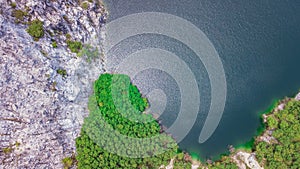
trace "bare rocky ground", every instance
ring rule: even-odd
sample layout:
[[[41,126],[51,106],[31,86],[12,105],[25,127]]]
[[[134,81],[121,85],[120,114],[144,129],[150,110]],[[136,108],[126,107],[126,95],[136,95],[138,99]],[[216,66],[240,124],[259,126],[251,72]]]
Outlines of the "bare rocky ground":
[[[66,39],[66,33],[70,34],[72,39],[97,47],[101,53],[101,42],[104,38],[102,27],[105,21],[107,14],[101,2],[95,1],[89,4],[88,10],[82,9],[80,2],[73,0],[27,0],[12,1],[0,0],[0,118],[0,169],[28,168],[32,169],[47,168],[63,168],[61,160],[72,155],[75,151],[75,138],[78,137],[83,119],[88,114],[87,107],[88,96],[92,91],[92,82],[104,71],[103,62],[104,58],[100,56],[90,63],[83,57],[78,57],[67,48]],[[43,20],[45,35],[39,41],[35,41],[26,31],[27,27],[26,23],[35,19]],[[23,23],[15,23],[15,19],[12,15],[12,11],[17,9],[27,10],[28,14],[24,19]],[[57,73],[57,69],[64,69],[68,74],[64,77]],[[55,40],[59,47],[53,48],[51,44]],[[16,6],[10,5],[15,2]]]

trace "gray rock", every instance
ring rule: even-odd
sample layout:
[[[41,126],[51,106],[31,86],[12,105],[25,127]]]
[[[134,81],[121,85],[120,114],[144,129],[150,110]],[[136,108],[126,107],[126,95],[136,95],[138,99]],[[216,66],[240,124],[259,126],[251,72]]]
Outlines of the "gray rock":
[[[0,116],[0,168],[63,168],[61,161],[64,158],[72,155],[75,151],[75,138],[79,136],[80,130],[83,120],[88,114],[87,105],[88,97],[92,91],[92,83],[104,70],[102,61],[103,57],[89,63],[83,57],[79,58],[66,47],[66,37],[57,33],[52,37],[49,32],[55,33],[55,28],[71,35],[73,40],[81,41],[101,48],[101,41],[104,39],[103,34],[102,23],[99,22],[99,18],[106,18],[107,14],[101,5],[91,4],[89,11],[82,10],[75,0],[58,0],[54,1],[46,0],[20,0],[17,4],[17,9],[22,9],[29,8],[28,12],[29,16],[25,17],[24,21],[31,21],[37,18],[44,22],[45,35],[36,43],[26,31],[27,25],[15,24],[14,19],[11,15],[12,9],[9,4],[9,1],[0,1],[0,8],[3,12],[0,16]],[[63,77],[55,72],[59,68],[67,69],[67,76]],[[59,48],[53,48],[51,39],[57,42]],[[8,152],[1,151],[5,148],[9,148],[12,150]],[[65,14],[68,19],[64,18]]]
[[[295,98],[296,100],[300,101],[300,94],[299,92]]]

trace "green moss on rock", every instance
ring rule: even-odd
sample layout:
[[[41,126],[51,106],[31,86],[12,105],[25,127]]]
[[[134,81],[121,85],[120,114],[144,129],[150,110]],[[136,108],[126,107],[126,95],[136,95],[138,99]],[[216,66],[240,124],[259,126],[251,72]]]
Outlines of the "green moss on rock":
[[[82,48],[83,47],[81,42],[77,41],[75,41],[67,40],[67,43],[68,47],[71,51],[71,52],[75,53],[79,53]]]
[[[57,73],[64,77],[67,76],[67,73],[65,69],[59,69],[58,68]]]
[[[75,163],[76,159],[75,161],[74,157],[67,157],[62,160],[62,161],[64,168],[64,169],[68,169],[72,167]]]
[[[1,150],[6,154],[8,154],[12,152],[13,150],[14,149],[10,146],[8,147],[6,147]]]
[[[58,46],[57,47],[57,42],[55,40],[53,43],[52,41],[52,46],[53,48],[57,48]]]
[[[24,19],[24,17],[28,15],[27,12],[20,10],[13,10],[12,12],[12,16],[16,18],[15,22],[18,23],[23,21]]]
[[[18,5],[14,2],[13,2],[10,4],[12,8],[16,8],[17,6]]]
[[[29,28],[28,26],[27,32],[33,37],[35,41],[36,41],[40,40],[38,39],[44,36],[43,22],[39,20],[35,20],[29,23]]]
[[[81,5],[82,8],[86,10],[89,8],[89,3],[87,2],[83,2]]]

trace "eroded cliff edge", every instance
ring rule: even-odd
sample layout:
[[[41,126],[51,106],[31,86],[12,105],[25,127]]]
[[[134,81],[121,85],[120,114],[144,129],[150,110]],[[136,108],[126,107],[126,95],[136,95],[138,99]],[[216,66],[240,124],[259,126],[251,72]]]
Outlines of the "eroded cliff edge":
[[[101,1],[53,0],[17,0],[15,1],[0,1],[0,101],[0,168],[63,168],[61,160],[75,152],[75,138],[78,137],[83,119],[88,113],[87,109],[88,97],[91,91],[92,82],[104,71],[101,41],[104,39],[103,26],[107,17],[107,13]],[[97,56],[91,60],[87,58],[84,52],[80,58],[77,53],[72,53],[67,44],[68,39],[79,42],[96,50]],[[40,20],[43,24],[44,35],[39,39],[35,39],[27,33],[28,25],[35,20]]]

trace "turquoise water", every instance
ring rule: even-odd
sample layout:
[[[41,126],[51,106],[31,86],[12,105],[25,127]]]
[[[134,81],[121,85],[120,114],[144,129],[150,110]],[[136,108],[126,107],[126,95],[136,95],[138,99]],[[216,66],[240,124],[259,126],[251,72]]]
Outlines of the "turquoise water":
[[[124,40],[113,49],[108,56],[108,60],[117,63],[119,59],[139,50],[151,47],[155,47],[171,51],[185,61],[195,74],[198,82],[201,95],[201,108],[197,118],[197,122],[189,134],[179,145],[182,149],[198,155],[203,159],[216,157],[220,154],[226,152],[228,144],[238,145],[248,141],[255,134],[260,122],[258,114],[268,108],[274,100],[293,95],[300,89],[299,67],[300,61],[300,1],[280,1],[254,0],[250,1],[238,0],[227,0],[215,2],[208,0],[153,0],[149,1],[135,0],[126,1],[122,0],[105,0],[110,14],[110,21],[129,14],[140,12],[164,12],[179,16],[191,22],[203,31],[214,45],[222,60],[226,75],[227,83],[227,98],[226,105],[221,122],[211,138],[202,144],[198,144],[198,138],[209,108],[210,100],[210,86],[207,73],[201,61],[197,60],[197,56],[185,45],[171,38],[159,35],[150,34],[135,36]],[[172,77],[165,72],[158,70],[147,70],[134,77],[134,81],[145,95],[155,88],[163,89],[168,99],[166,108],[160,119],[164,125],[170,126],[175,119],[180,108],[180,94],[178,86]]]

